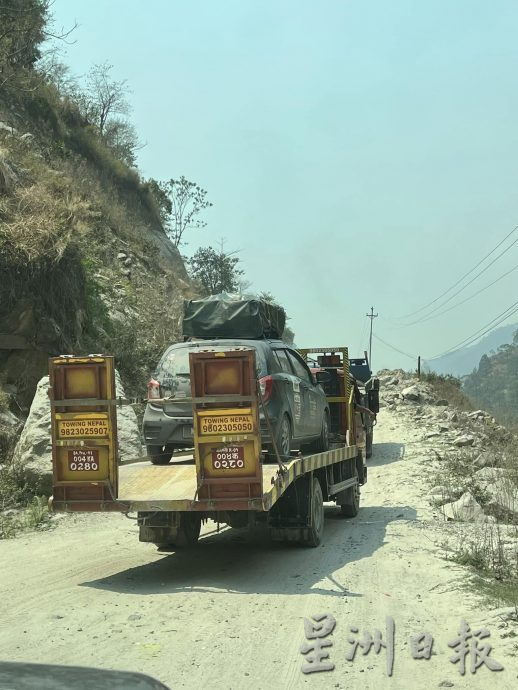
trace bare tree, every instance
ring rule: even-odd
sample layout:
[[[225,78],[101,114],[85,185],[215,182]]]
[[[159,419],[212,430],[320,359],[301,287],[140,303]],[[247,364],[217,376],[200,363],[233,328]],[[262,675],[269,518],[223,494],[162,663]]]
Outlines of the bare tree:
[[[44,52],[37,64],[37,70],[43,77],[46,82],[53,84],[62,98],[70,97],[75,98],[79,89],[76,77],[72,75],[70,68],[60,60],[60,51],[58,47],[54,46],[52,48]]]
[[[98,127],[100,134],[104,135],[106,126],[109,119],[116,115],[126,115],[131,111],[126,96],[128,92],[126,80],[118,81],[112,80],[110,74],[113,66],[105,62],[93,66],[88,73],[86,83],[86,89],[82,106],[87,118]]]
[[[248,291],[252,284],[251,281],[249,281],[243,278],[241,278],[236,281],[237,286],[236,290],[240,295],[244,295]]]
[[[178,179],[172,179],[165,183],[159,183],[159,187],[169,200],[167,204],[162,203],[162,208],[165,213],[165,229],[172,243],[177,247],[181,244],[185,233],[189,230],[205,228],[206,224],[200,217],[201,212],[214,205],[206,199],[207,192],[197,184],[188,180],[183,175]]]

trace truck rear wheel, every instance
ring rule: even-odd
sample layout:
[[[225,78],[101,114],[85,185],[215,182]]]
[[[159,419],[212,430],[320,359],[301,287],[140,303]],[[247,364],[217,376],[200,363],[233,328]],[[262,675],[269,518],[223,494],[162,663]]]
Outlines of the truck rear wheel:
[[[180,521],[175,542],[176,547],[186,547],[195,545],[199,538],[201,527],[201,518],[196,513],[188,512],[182,512],[180,515]]]
[[[303,545],[312,547],[316,547],[321,543],[324,530],[324,510],[322,489],[320,483],[316,477],[312,477],[310,491],[310,521],[308,537],[302,540]]]

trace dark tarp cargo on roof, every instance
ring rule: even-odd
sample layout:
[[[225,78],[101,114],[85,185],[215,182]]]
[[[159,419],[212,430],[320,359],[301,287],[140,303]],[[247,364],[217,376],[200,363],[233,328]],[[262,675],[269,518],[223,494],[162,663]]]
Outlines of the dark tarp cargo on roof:
[[[234,295],[223,293],[203,299],[184,301],[183,336],[188,337],[211,338],[260,338],[265,337],[278,338],[282,337],[285,325],[286,315],[283,308],[255,297]]]

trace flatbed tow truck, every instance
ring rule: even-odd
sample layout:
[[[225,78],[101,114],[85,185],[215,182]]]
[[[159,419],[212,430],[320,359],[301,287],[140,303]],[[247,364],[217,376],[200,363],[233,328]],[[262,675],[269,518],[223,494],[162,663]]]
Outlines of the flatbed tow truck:
[[[198,540],[202,520],[210,519],[236,527],[265,523],[273,540],[295,541],[314,548],[322,541],[324,526],[324,502],[335,501],[346,517],[354,517],[359,511],[360,488],[368,479],[361,449],[356,445],[355,418],[347,348],[342,347],[302,350],[303,357],[313,353],[334,357],[331,369],[342,368],[344,386],[341,395],[327,396],[339,440],[325,452],[281,458],[275,448],[275,460],[268,463],[262,449],[258,410],[265,412],[256,378],[255,353],[253,349],[240,347],[227,351],[207,350],[190,354],[190,366],[195,448],[191,454],[175,455],[169,465],[153,465],[144,457],[122,465],[118,460],[116,410],[124,401],[115,397],[113,357],[102,355],[53,357],[49,361],[53,454],[53,495],[48,502],[52,510],[68,512],[113,511],[137,514],[140,541],[151,542],[164,549],[193,545]]]

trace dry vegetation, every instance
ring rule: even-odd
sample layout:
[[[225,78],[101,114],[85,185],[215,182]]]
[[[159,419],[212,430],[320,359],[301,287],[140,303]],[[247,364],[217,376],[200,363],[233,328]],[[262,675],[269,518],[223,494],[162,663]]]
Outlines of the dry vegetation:
[[[518,446],[512,434],[491,423],[483,428],[484,454],[492,460],[486,467],[496,468],[503,488],[502,494],[507,508],[495,502],[488,484],[477,472],[482,466],[475,464],[481,450],[459,450],[450,453],[441,459],[437,471],[431,478],[432,485],[446,487],[448,494],[454,501],[469,490],[488,517],[488,523],[455,523],[453,535],[444,546],[448,558],[461,564],[471,566],[475,576],[474,581],[483,592],[500,603],[514,607],[518,618]],[[474,407],[462,392],[456,378],[433,375],[426,375],[425,380],[432,384],[437,396],[447,398],[453,408],[471,411]],[[466,432],[477,433],[476,427],[470,428],[468,423]]]
[[[52,31],[48,0],[13,0],[0,7],[0,259],[0,334],[16,341],[12,349],[0,348],[0,535],[9,535],[25,524],[38,524],[45,518],[44,499],[34,498],[11,460],[20,425],[14,422],[13,411],[21,418],[28,411],[38,379],[46,373],[49,354],[103,352],[114,354],[128,396],[143,395],[147,377],[165,347],[178,337],[182,297],[190,294],[190,284],[180,256],[168,243],[153,189],[111,144],[82,106],[81,92],[61,90],[41,59],[41,47]]]
[[[180,256],[164,259],[152,238],[163,233],[155,203],[146,185],[103,144],[95,130],[82,122],[73,106],[60,100],[51,86],[40,84],[35,91],[11,95],[10,106],[0,100],[0,123],[15,109],[17,118],[8,117],[16,132],[0,129],[0,333],[21,333],[33,349],[22,351],[0,350],[0,412],[19,412],[18,403],[27,411],[38,379],[45,374],[48,354],[106,352],[114,355],[128,396],[144,395],[147,378],[165,347],[178,338],[182,298],[190,288]],[[40,525],[46,521],[46,498],[35,498],[12,463],[12,456],[19,429],[0,419],[0,537],[11,536],[23,527]],[[118,258],[122,250],[132,259],[129,268]],[[5,390],[9,390],[16,389],[14,399]]]
[[[132,393],[141,392],[147,375],[161,352],[179,333],[178,322],[183,294],[189,286],[180,257],[167,269],[159,259],[159,251],[151,239],[152,233],[163,233],[152,196],[135,172],[114,157],[91,127],[85,126],[72,106],[59,100],[47,85],[26,105],[38,136],[27,139],[0,130],[0,161],[8,171],[8,189],[0,197],[0,265],[4,279],[0,289],[0,321],[11,318],[25,298],[31,300],[35,323],[42,317],[50,324],[52,344],[57,351],[69,352],[103,350],[115,354],[124,381]],[[116,258],[121,250],[128,251],[133,259],[130,275]]]
[[[75,156],[49,163],[34,142],[26,142],[0,131],[1,161],[7,161],[11,173],[9,190],[0,195],[0,332],[5,332],[24,315],[36,346],[43,350],[41,365],[45,366],[46,351],[81,353],[102,351],[114,354],[128,395],[143,395],[147,378],[165,347],[179,337],[179,317],[183,295],[172,271],[166,272],[158,266],[157,251],[145,236],[149,229],[139,213],[120,198],[115,187],[103,182],[91,164]],[[0,425],[0,536],[13,536],[21,527],[40,524],[41,505],[24,484],[22,477],[11,464],[18,429]],[[33,376],[22,364],[15,379],[18,398],[29,404],[37,379],[46,372],[36,365]],[[124,249],[132,258],[131,275],[125,275],[117,254]],[[12,401],[0,382],[0,412],[12,409]]]
[[[444,399],[448,400],[451,406],[462,411],[473,411],[475,408],[467,396],[462,392],[460,379],[450,375],[441,375],[431,372],[421,374],[421,380],[431,384],[438,399]]]
[[[0,424],[0,539],[13,536],[21,529],[36,526],[44,522],[48,513],[45,497],[34,497],[26,485],[21,475],[13,464],[13,456],[16,434],[8,433]]]

